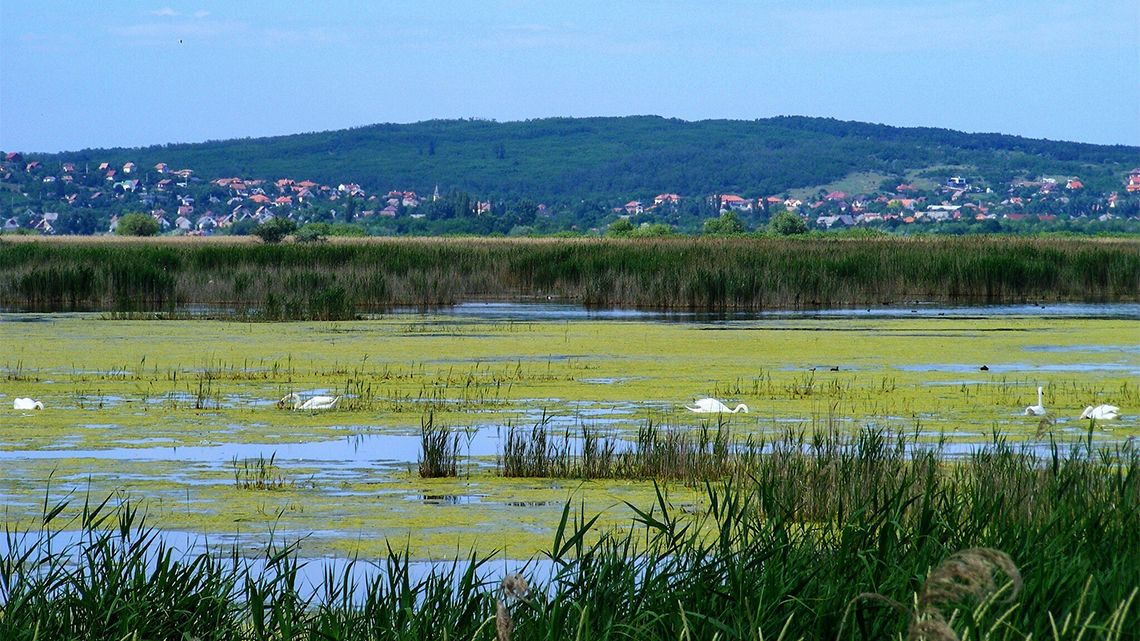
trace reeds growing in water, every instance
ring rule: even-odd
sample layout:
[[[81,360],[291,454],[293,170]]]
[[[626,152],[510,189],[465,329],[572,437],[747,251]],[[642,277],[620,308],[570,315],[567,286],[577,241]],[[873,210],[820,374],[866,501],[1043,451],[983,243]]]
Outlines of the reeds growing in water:
[[[41,526],[19,531],[9,527],[0,560],[0,639],[127,639],[131,638],[274,639],[664,639],[947,639],[1117,641],[1135,638],[1136,600],[1140,585],[1140,454],[1131,443],[1092,450],[1083,442],[1059,444],[1043,455],[996,438],[988,446],[957,460],[939,460],[908,436],[868,430],[857,436],[789,433],[748,461],[748,471],[705,483],[700,508],[675,506],[669,485],[659,485],[652,505],[631,505],[632,527],[602,531],[595,517],[567,503],[543,556],[547,569],[540,573],[530,564],[509,585],[493,575],[500,564],[478,553],[442,564],[422,578],[412,578],[406,554],[392,549],[362,586],[348,568],[327,574],[318,589],[306,591],[299,579],[296,548],[270,548],[257,566],[233,553],[172,554],[134,504],[84,506],[71,523],[67,505],[45,505]],[[79,530],[75,542],[64,543],[59,532]]]
[[[689,426],[668,426],[649,420],[640,425],[635,442],[625,442],[588,425],[580,425],[574,432],[551,433],[546,415],[529,428],[507,424],[503,449],[498,460],[499,473],[506,477],[534,477],[600,479],[652,479],[698,483],[723,477],[735,471],[740,463],[755,454],[755,442],[748,440],[732,451],[728,426],[722,419],[713,426],[706,422],[695,429]]]
[[[0,309],[27,311],[103,311],[121,314],[205,315],[270,320],[352,318],[355,314],[401,307],[434,308],[471,300],[556,300],[600,307],[713,311],[816,308],[902,304],[917,300],[948,304],[1012,303],[1030,301],[1140,301],[1140,243],[1129,240],[940,237],[916,239],[666,239],[644,240],[556,239],[375,239],[320,245],[265,245],[200,243],[0,242]]]
[[[459,432],[452,430],[444,425],[435,425],[434,414],[430,414],[426,417],[421,419],[421,453],[419,461],[419,475],[424,478],[430,478],[453,477],[457,475],[459,452]]]

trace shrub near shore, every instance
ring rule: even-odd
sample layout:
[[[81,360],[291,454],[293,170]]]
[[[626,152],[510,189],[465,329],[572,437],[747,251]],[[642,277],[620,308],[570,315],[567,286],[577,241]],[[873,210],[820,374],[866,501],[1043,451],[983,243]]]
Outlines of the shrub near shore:
[[[800,239],[551,239],[517,240],[471,239],[357,240],[324,244],[282,245],[200,242],[7,242],[0,244],[0,308],[21,311],[98,311],[179,313],[190,307],[203,306],[217,314],[256,319],[342,319],[397,307],[438,307],[473,300],[555,300],[589,306],[711,311],[817,308],[906,304],[917,301],[947,304],[988,304],[1061,301],[1104,302],[1140,300],[1140,241],[1126,240],[993,238],[862,239],[858,240]]]

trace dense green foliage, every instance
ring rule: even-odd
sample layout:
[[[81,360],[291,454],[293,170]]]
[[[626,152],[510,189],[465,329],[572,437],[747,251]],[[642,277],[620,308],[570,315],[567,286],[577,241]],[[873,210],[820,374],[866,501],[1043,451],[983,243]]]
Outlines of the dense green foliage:
[[[289,219],[276,217],[259,224],[253,228],[252,234],[257,236],[267,243],[276,243],[280,242],[287,236],[297,230],[297,226],[295,222]]]
[[[126,214],[119,219],[116,231],[118,235],[125,236],[155,236],[159,231],[159,225],[151,216],[144,213],[137,212]]]
[[[891,176],[940,167],[965,167],[992,186],[1005,185],[1014,177],[1047,174],[1080,176],[1088,187],[1101,193],[1120,188],[1120,176],[1140,163],[1138,148],[1037,140],[998,134],[971,134],[935,128],[904,128],[820,118],[780,117],[750,121],[710,120],[692,122],[651,116],[611,118],[554,118],[502,123],[482,120],[440,120],[406,124],[380,124],[345,130],[266,138],[165,145],[138,149],[93,149],[41,157],[46,162],[111,163],[114,167],[130,160],[145,168],[160,162],[193,169],[199,176],[308,179],[332,185],[353,180],[372,192],[409,188],[426,195],[437,187],[495,198],[522,197],[562,203],[636,197],[672,192],[690,196],[732,192],[755,196],[826,184],[854,172],[876,172]]]
[[[270,245],[198,243],[10,242],[0,243],[0,309],[35,311],[107,310],[176,312],[189,306],[206,306],[219,312],[264,319],[335,319],[402,306],[433,307],[468,301],[542,297],[599,308],[612,307],[718,311],[904,304],[914,300],[958,304],[1004,303],[1032,301],[1140,301],[1140,243],[1126,240],[1028,239],[998,237],[902,239],[897,238],[827,239],[810,237],[782,239],[697,239],[677,238],[590,240],[579,239],[503,240],[458,239],[382,240]]]
[[[803,219],[796,215],[789,212],[782,212],[770,218],[769,225],[769,229],[772,233],[783,236],[807,233],[807,227]]]
[[[392,551],[365,574],[365,561],[353,561],[342,571],[327,571],[316,590],[305,588],[296,548],[268,549],[261,571],[234,553],[173,554],[135,505],[85,505],[75,523],[63,523],[68,507],[45,504],[42,526],[22,533],[11,529],[0,557],[0,639],[54,639],[494,639],[497,629],[512,631],[498,639],[807,639],[824,641],[902,639],[911,621],[912,605],[947,558],[962,550],[980,548],[993,565],[956,568],[957,599],[924,603],[949,622],[952,638],[1010,641],[1028,639],[1117,641],[1133,637],[1140,577],[1140,453],[1129,444],[1094,451],[1082,443],[1058,444],[1044,456],[1009,445],[1001,437],[958,462],[946,462],[937,446],[920,446],[910,437],[867,430],[854,437],[824,431],[811,436],[790,434],[754,448],[735,475],[707,479],[701,511],[694,515],[670,499],[671,487],[660,486],[655,506],[630,506],[637,515],[631,528],[600,532],[593,517],[566,506],[541,568],[529,563],[519,579],[497,581],[499,562],[481,551],[440,565],[423,577],[413,576],[406,556]],[[70,545],[56,538],[62,526],[79,529],[82,537]],[[900,604],[899,611],[859,596],[873,593]]]

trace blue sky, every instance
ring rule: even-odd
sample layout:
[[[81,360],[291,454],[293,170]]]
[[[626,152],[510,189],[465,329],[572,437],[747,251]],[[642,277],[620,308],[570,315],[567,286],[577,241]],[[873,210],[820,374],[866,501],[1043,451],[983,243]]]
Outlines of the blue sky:
[[[520,0],[343,2],[207,1],[136,1],[93,2],[4,0],[0,5],[0,150],[52,151],[300,133],[386,122],[468,117],[510,120],[555,116],[655,114],[692,120],[715,118],[751,119],[791,114],[1098,143],[1140,144],[1140,4],[1133,0],[1041,1],[901,0],[607,1],[524,2]]]

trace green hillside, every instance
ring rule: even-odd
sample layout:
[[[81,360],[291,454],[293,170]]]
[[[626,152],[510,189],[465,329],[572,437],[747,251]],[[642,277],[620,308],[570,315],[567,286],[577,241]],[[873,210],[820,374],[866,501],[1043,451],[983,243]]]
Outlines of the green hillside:
[[[483,120],[441,120],[407,124],[382,124],[337,131],[129,149],[97,149],[46,156],[43,160],[120,164],[129,160],[148,168],[159,162],[190,168],[202,177],[235,176],[271,179],[287,177],[333,184],[355,182],[368,190],[409,189],[424,193],[438,188],[500,198],[528,197],[553,202],[641,197],[663,192],[691,195],[729,193],[756,196],[835,184],[854,172],[903,178],[918,175],[926,168],[952,166],[969,168],[971,179],[998,187],[1019,176],[1059,175],[1078,176],[1094,191],[1119,190],[1122,175],[1140,162],[1140,148],[1037,140],[997,134],[970,134],[935,128],[903,128],[819,118],[780,117],[750,121],[710,120],[693,122],[650,116],[602,118],[555,118],[503,123]]]

